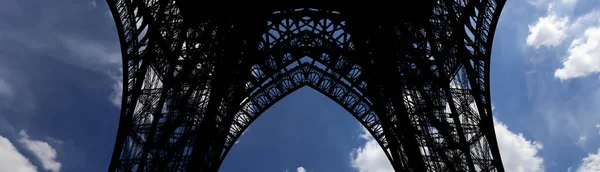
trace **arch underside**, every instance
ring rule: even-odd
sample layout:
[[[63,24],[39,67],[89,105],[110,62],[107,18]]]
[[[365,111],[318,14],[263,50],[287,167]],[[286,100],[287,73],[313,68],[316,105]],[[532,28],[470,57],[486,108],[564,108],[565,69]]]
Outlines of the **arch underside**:
[[[335,10],[303,8],[270,9],[245,15],[226,14],[228,18],[216,17],[224,13],[209,14],[215,9],[186,9],[195,5],[187,1],[127,0],[108,0],[119,30],[124,62],[124,91],[120,123],[109,171],[216,171],[235,142],[249,125],[274,103],[303,86],[308,86],[331,98],[356,118],[378,141],[396,171],[503,171],[493,128],[487,81],[491,40],[496,20],[505,1],[433,1],[412,6],[431,13],[418,14],[423,18],[411,18],[376,16],[390,13],[367,10],[362,14],[350,9],[340,8]]]

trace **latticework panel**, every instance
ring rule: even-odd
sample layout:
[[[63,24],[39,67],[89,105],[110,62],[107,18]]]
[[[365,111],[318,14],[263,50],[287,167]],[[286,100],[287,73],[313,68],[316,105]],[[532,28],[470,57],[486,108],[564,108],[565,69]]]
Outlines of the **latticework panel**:
[[[389,8],[362,10],[350,8],[257,8],[253,14],[238,15],[234,13],[214,12],[223,8],[210,8],[195,9],[191,1],[129,0],[108,0],[119,30],[124,62],[124,90],[121,117],[110,171],[216,171],[243,131],[269,107],[292,92],[304,86],[309,86],[335,101],[357,119],[376,138],[396,171],[503,171],[493,129],[488,85],[489,57],[494,27],[504,1],[429,1],[412,7],[422,11],[417,18],[390,12]]]

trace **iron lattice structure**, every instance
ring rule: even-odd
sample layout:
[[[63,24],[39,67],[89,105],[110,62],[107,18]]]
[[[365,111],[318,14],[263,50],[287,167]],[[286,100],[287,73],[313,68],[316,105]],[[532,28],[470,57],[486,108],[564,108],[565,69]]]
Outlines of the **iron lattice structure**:
[[[123,97],[119,128],[109,171],[217,171],[227,154],[241,134],[257,117],[276,102],[297,89],[308,86],[329,97],[347,110],[370,132],[380,145],[396,171],[504,171],[494,131],[489,88],[489,65],[494,29],[505,0],[435,0],[356,8],[345,7],[311,8],[303,6],[287,7],[225,8],[196,4],[192,1],[156,0],[107,0],[115,20],[119,35],[123,58]]]

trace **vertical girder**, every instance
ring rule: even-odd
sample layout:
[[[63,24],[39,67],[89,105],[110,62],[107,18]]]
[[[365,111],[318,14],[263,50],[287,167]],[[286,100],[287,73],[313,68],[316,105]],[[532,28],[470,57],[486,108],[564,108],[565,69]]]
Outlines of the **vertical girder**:
[[[489,91],[489,62],[494,29],[505,0],[439,0],[408,2],[396,8],[389,4],[361,8],[339,7],[332,8],[286,7],[277,8],[263,7],[241,9],[209,6],[186,0],[107,0],[117,25],[123,57],[124,84],[122,109],[117,137],[109,171],[217,171],[228,153],[246,128],[267,109],[278,101],[301,87],[308,86],[330,98],[348,111],[371,133],[380,145],[396,171],[504,171],[494,132]]]

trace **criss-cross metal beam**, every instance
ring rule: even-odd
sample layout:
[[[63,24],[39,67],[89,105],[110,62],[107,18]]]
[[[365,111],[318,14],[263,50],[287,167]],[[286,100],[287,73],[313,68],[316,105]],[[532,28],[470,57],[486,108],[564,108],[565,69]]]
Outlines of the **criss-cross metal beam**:
[[[493,128],[489,90],[489,62],[494,30],[505,0],[436,0],[375,5],[359,8],[349,7],[311,8],[311,5],[276,7],[236,8],[221,6],[209,6],[188,0],[107,0],[116,23],[123,56],[123,99],[118,131],[109,171],[217,171],[227,155],[246,128],[272,105],[296,90],[306,86],[314,89],[336,102],[353,116],[373,135],[396,171],[504,171]]]

